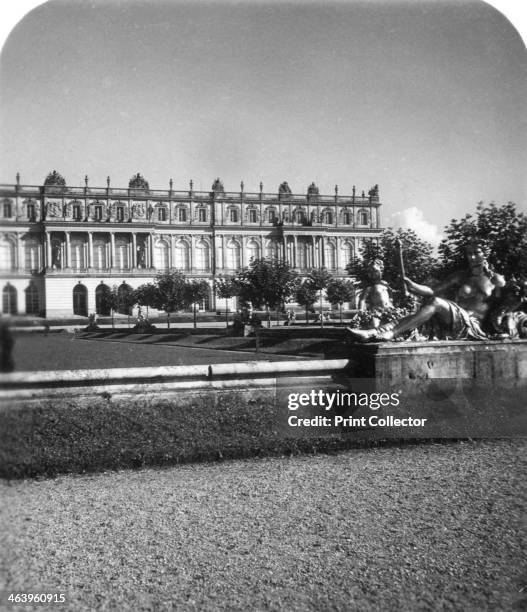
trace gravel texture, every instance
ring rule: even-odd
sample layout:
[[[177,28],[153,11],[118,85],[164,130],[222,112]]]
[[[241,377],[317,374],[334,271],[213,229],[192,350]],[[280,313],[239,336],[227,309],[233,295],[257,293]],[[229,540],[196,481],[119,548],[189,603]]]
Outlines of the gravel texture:
[[[8,592],[33,592],[37,589],[66,593],[68,610],[382,610],[498,610],[525,609],[527,583],[522,577],[525,566],[526,440],[428,444],[349,451],[341,454],[241,461],[63,477],[52,480],[1,482],[3,559],[0,568]]]

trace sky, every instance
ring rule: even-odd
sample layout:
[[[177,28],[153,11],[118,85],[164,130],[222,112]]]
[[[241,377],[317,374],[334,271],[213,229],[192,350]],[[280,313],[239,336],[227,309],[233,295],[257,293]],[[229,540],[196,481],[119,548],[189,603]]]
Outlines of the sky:
[[[514,202],[527,213],[527,52],[519,34],[504,16],[488,4],[473,0],[366,1],[283,2],[273,1],[99,1],[53,0],[35,8],[13,27],[0,56],[0,183],[13,183],[18,170],[24,184],[41,184],[50,170],[57,169],[71,185],[82,185],[86,173],[92,186],[104,186],[109,174],[113,186],[126,187],[131,176],[140,171],[155,189],[167,189],[171,177],[176,189],[187,189],[190,178],[198,190],[209,190],[214,178],[221,177],[227,191],[237,191],[243,179],[246,191],[257,191],[262,180],[266,192],[275,192],[285,179],[295,193],[304,193],[313,180],[322,193],[350,194],[354,184],[359,192],[379,183],[383,224],[410,227],[435,244],[448,221],[473,211],[478,201]]]

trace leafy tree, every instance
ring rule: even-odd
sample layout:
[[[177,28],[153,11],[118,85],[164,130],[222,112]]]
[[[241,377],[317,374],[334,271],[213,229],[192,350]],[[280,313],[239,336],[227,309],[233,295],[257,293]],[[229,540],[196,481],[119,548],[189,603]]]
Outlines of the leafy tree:
[[[197,328],[197,304],[204,299],[205,299],[209,291],[209,286],[207,282],[203,280],[202,281],[194,280],[188,280],[185,285],[185,305],[189,306],[192,305],[193,311],[193,320],[194,328]]]
[[[371,241],[365,242],[361,249],[361,257],[351,262],[347,267],[348,273],[360,281],[364,287],[369,283],[368,276],[368,268],[373,261],[378,258],[383,260],[384,266],[383,277],[393,291],[392,298],[395,304],[404,303],[406,299],[402,290],[402,280],[399,265],[399,253],[398,240],[401,243],[406,276],[419,283],[427,283],[436,273],[438,264],[433,252],[433,245],[419,238],[412,229],[400,229],[394,230],[390,228],[381,233],[378,244]]]
[[[309,309],[313,306],[317,299],[318,295],[318,291],[308,279],[304,279],[297,287],[295,295],[295,299],[298,304],[305,307],[306,315],[306,323],[309,323]]]
[[[340,279],[332,279],[328,284],[326,290],[328,301],[333,305],[338,304],[340,312],[340,323],[342,323],[342,306],[344,302],[352,301],[354,294],[354,287],[351,282]]]
[[[101,305],[103,310],[107,312],[109,311],[111,315],[112,325],[112,329],[115,329],[114,314],[118,311],[119,305],[118,287],[115,285],[110,289],[103,293],[101,298],[102,302]]]
[[[216,295],[221,299],[225,299],[226,301],[225,315],[226,319],[226,326],[228,329],[228,299],[239,295],[241,289],[239,280],[233,276],[220,276],[216,281],[215,287],[216,289]]]
[[[254,306],[259,307],[264,306],[267,312],[268,326],[270,328],[270,315],[269,310],[275,308],[278,316],[278,310],[294,293],[296,285],[297,273],[286,262],[264,258],[251,261],[250,265],[241,272],[238,278],[240,285],[240,296],[243,300],[252,302]]]
[[[180,271],[168,271],[158,274],[155,278],[155,284],[156,288],[155,299],[153,306],[159,310],[165,311],[167,318],[167,328],[170,328],[170,313],[184,308],[186,304],[186,284],[185,277]]]
[[[323,290],[328,286],[332,279],[331,274],[324,268],[311,270],[307,278],[310,283],[315,290],[320,292],[320,324],[323,328]]]
[[[527,276],[527,215],[516,210],[516,205],[511,202],[501,206],[491,203],[486,205],[481,201],[477,207],[475,215],[467,214],[460,220],[452,219],[450,223],[445,229],[446,236],[438,247],[442,258],[441,276],[446,275],[455,270],[466,267],[465,248],[470,240],[479,240],[488,248],[488,260],[491,266],[507,278]]]
[[[131,286],[123,282],[117,289],[117,303],[116,308],[117,312],[127,315],[128,327],[130,327],[130,317],[131,311],[133,307],[136,303],[135,293]]]
[[[147,319],[148,317],[149,307],[154,307],[157,299],[157,289],[155,283],[145,283],[134,290],[135,303],[142,307],[147,307]]]

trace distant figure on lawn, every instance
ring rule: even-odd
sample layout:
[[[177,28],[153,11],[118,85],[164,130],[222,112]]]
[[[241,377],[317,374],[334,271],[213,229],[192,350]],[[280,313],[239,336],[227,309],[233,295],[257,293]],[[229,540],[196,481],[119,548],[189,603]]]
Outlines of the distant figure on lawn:
[[[360,342],[391,340],[404,333],[416,329],[434,317],[439,320],[446,337],[450,339],[462,339],[485,340],[487,336],[480,326],[489,311],[493,294],[505,286],[505,278],[493,271],[489,266],[484,249],[481,243],[472,240],[466,247],[468,270],[458,271],[434,288],[417,284],[405,276],[404,281],[410,292],[416,295],[427,298],[420,309],[415,313],[403,318],[391,328],[387,326],[375,329],[363,330],[347,329],[353,337]],[[450,290],[454,292],[453,300],[440,297]]]
[[[14,343],[14,339],[10,329],[8,323],[4,321],[0,321],[0,372],[12,372],[14,369],[14,363],[12,355]]]

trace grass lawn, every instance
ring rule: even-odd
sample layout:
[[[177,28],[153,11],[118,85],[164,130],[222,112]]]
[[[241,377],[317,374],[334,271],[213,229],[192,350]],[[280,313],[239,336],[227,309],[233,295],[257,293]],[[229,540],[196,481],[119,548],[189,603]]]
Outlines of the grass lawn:
[[[526,440],[413,445],[350,451],[341,454],[242,461],[64,477],[40,481],[18,481],[0,484],[3,556],[0,568],[6,592],[65,592],[68,610],[313,610],[496,610],[523,609],[526,583],[522,581],[522,556],[527,546],[525,530],[527,444]]]
[[[124,332],[114,334],[113,340],[87,340],[75,339],[72,333],[53,333],[46,336],[42,334],[19,334],[15,336],[14,359],[16,371],[110,368],[115,367],[131,367],[173,365],[192,365],[236,362],[252,360],[271,360],[275,361],[291,359],[291,356],[268,353],[257,353],[253,351],[215,350],[214,345],[210,348],[197,337],[197,342],[184,344],[164,343],[162,335],[158,340],[154,337],[152,342],[139,343],[130,341],[137,337]]]

